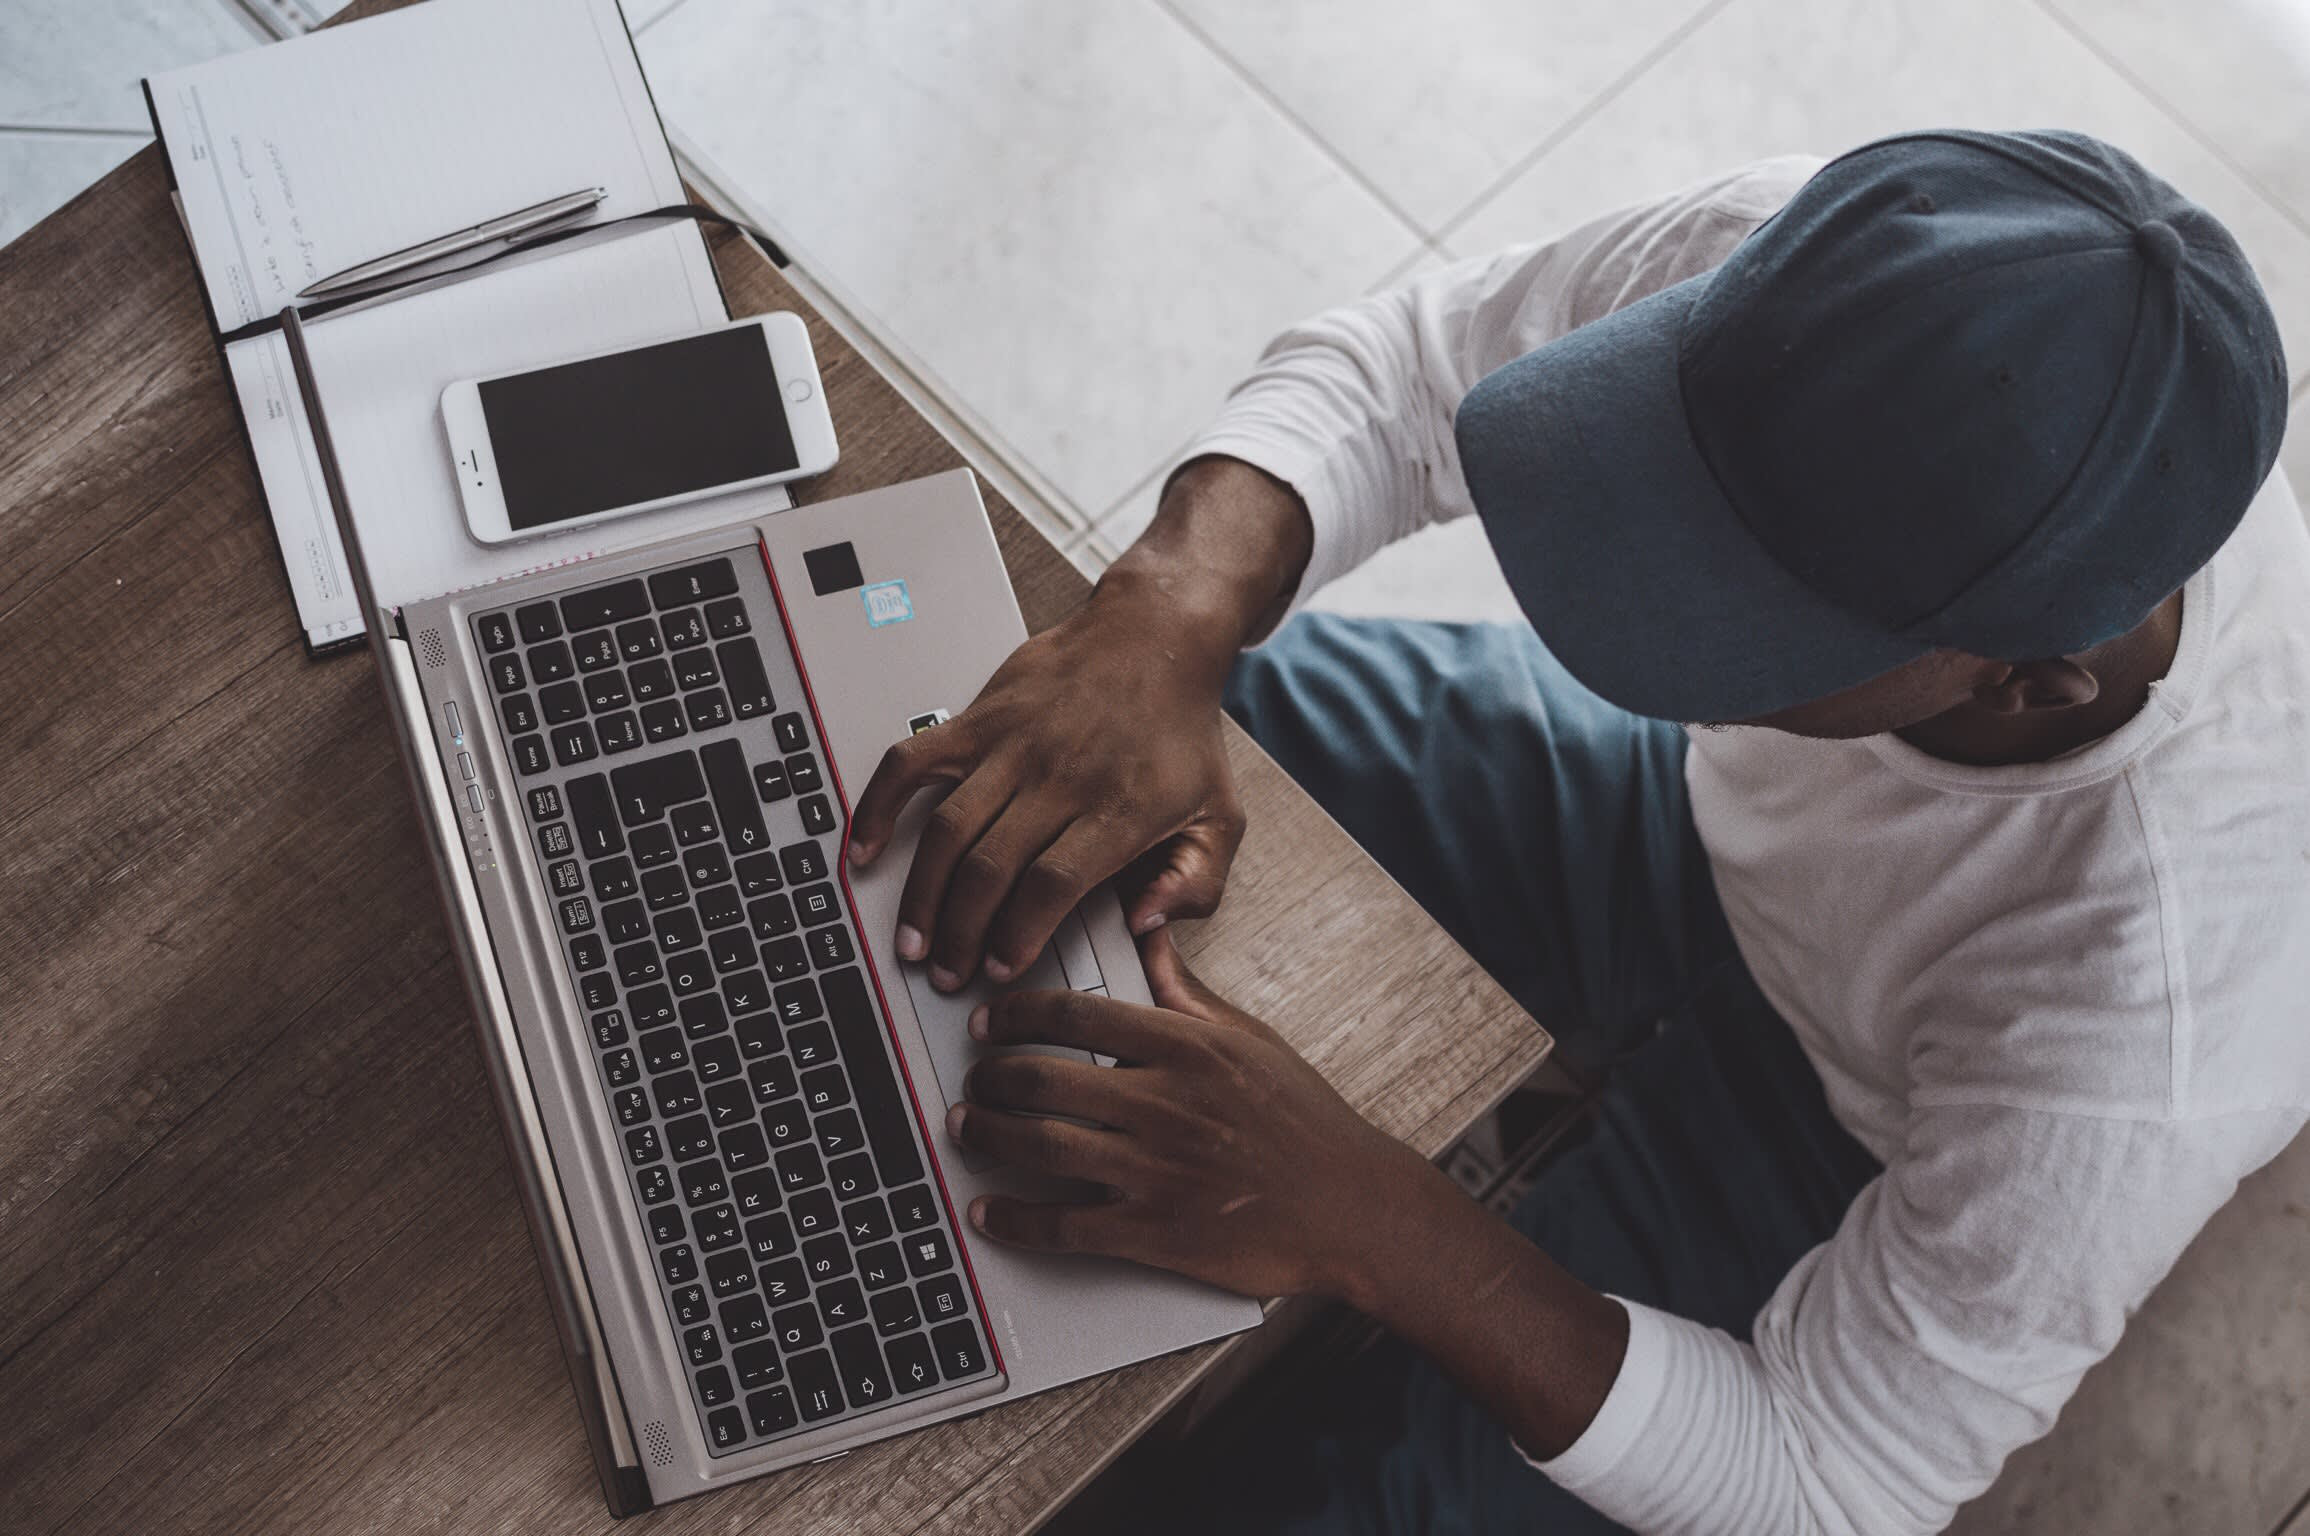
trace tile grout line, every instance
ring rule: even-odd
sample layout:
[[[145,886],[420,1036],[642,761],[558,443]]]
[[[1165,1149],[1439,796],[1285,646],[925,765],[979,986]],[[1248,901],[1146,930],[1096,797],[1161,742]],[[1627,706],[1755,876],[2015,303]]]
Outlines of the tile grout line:
[[[1175,0],[1152,0],[1153,4],[1279,116],[1421,243],[1432,246],[1433,236],[1368,175],[1282,99],[1279,94],[1176,6]]]
[[[2052,21],[2185,132],[2284,219],[2303,233],[2310,234],[2310,218],[2296,211],[2288,201],[2278,195],[2193,120],[2109,50],[2051,0],[2036,0],[2037,6]]]
[[[1456,214],[1439,226],[1432,237],[1440,254],[1451,258],[1453,253],[1442,243],[1570,136],[1729,5],[1733,0],[1708,0],[1673,30],[1500,174]]]

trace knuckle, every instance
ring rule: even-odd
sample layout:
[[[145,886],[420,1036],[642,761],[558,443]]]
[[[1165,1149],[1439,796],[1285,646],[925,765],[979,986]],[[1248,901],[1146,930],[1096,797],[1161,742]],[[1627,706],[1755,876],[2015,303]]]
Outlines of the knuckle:
[[[959,842],[964,835],[967,824],[964,810],[951,797],[933,810],[926,823],[924,837],[926,841],[934,839],[947,844]]]
[[[983,840],[971,848],[962,858],[957,868],[956,877],[958,881],[977,887],[997,888],[1006,883],[1007,861],[1001,850],[991,846]]]
[[[1032,900],[1038,903],[1061,901],[1069,902],[1088,885],[1083,872],[1070,859],[1047,853],[1035,860],[1022,877],[1021,886],[1024,893]]]

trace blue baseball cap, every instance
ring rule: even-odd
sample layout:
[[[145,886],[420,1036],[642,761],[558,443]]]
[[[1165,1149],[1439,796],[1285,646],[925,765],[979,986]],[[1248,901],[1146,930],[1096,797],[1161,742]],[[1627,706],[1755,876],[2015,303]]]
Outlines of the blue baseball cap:
[[[1832,694],[1944,647],[2013,662],[2077,653],[2134,627],[2221,547],[2271,468],[2284,427],[2288,377],[2274,317],[2244,254],[2214,217],[2116,148],[2076,133],[1933,131],[1882,139],[1830,162],[1720,266],[1577,329],[1483,378],[1459,408],[1454,429],[1472,499],[1519,602],[1552,652],[1591,690],[1635,712],[1682,721],[1744,720]]]

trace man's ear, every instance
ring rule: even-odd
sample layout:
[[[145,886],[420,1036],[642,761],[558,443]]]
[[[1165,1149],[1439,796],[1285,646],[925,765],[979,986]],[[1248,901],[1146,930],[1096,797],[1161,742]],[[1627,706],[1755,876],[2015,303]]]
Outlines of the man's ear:
[[[1994,675],[1975,684],[1972,702],[1989,712],[2008,715],[2072,708],[2091,703],[2098,695],[2098,680],[2088,669],[2066,658],[2056,657],[2000,665],[2001,676]]]

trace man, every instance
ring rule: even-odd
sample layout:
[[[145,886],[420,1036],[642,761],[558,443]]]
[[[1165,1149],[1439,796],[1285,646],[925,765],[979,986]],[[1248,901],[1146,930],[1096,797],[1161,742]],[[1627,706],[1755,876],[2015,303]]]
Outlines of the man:
[[[970,1147],[1111,1189],[1097,1204],[975,1203],[970,1219],[995,1241],[1121,1254],[1255,1294],[1318,1292],[1364,1309],[1421,1359],[1377,1375],[1322,1433],[1259,1449],[1227,1487],[1232,1521],[1318,1530],[1928,1532],[2037,1435],[2212,1211],[2303,1126],[2310,1094],[2310,538],[2275,462],[2288,384],[2270,309],[2219,223],[2117,150],[2075,134],[1907,134],[1828,162],[1774,160],[1324,316],[1280,338],[1167,487],[1157,520],[1075,617],[1019,650],[968,712],[893,750],[858,804],[853,857],[872,859],[916,790],[947,782],[907,883],[898,942],[942,983],[1019,974],[1086,886],[1136,862],[1129,905],[1159,1007],[1021,993],[980,1011],[973,1034],[1112,1053],[1115,1070],[1022,1055],[983,1061],[948,1129]],[[1597,1131],[1503,1224],[1359,1118],[1272,1034],[1188,977],[1160,924],[1212,909],[1240,830],[1218,734],[1223,700],[1582,1061],[1609,1069]],[[1236,663],[1302,596],[1421,522],[1476,511],[1535,630],[1297,619]]]

